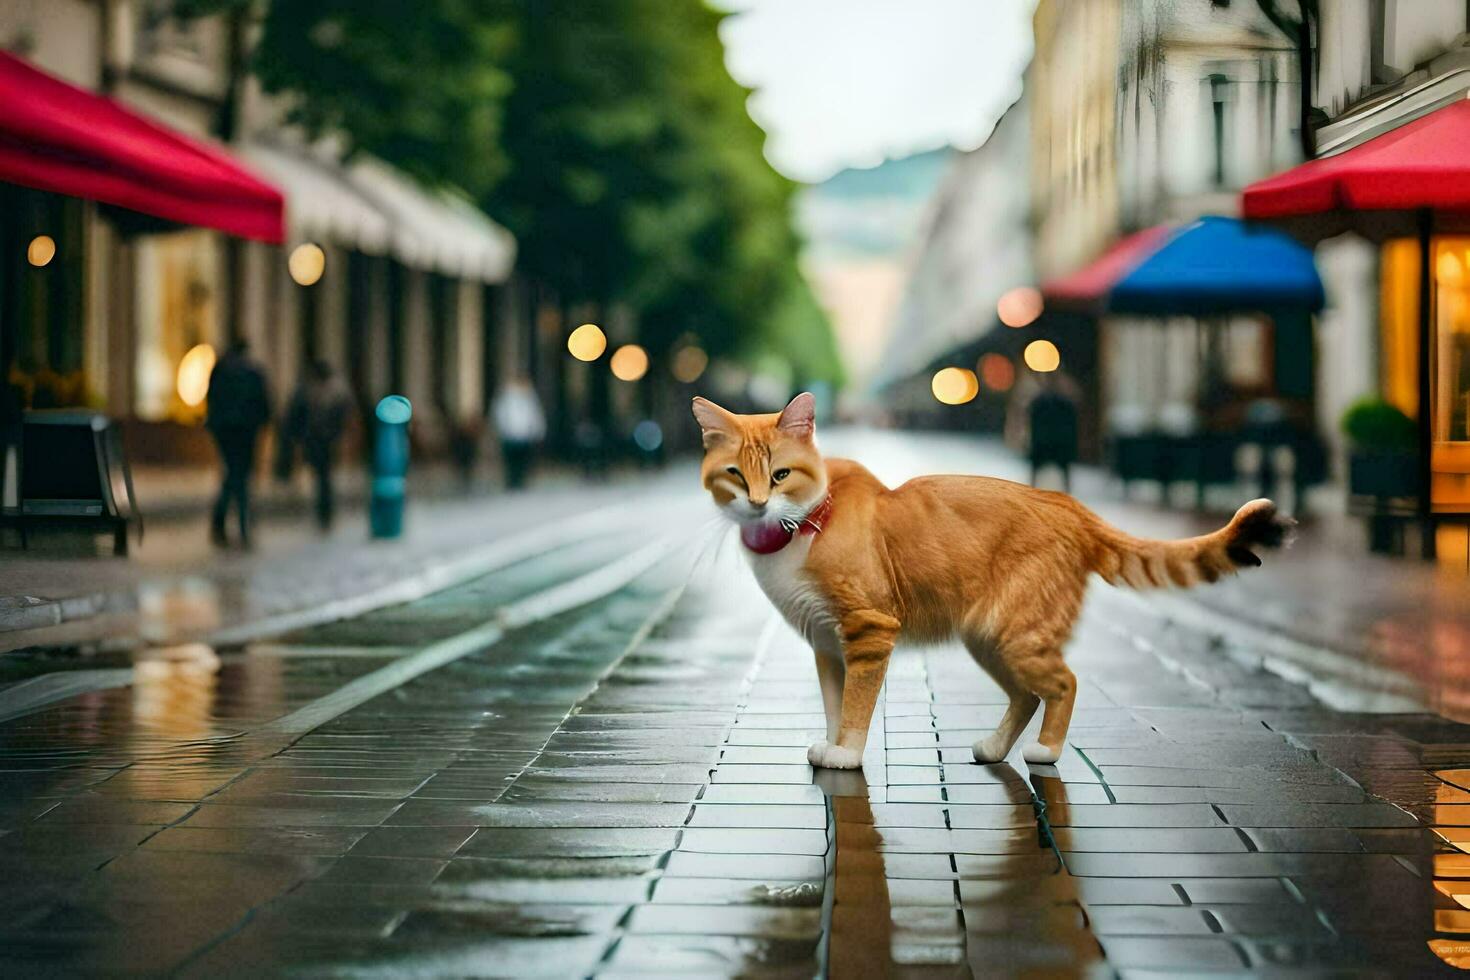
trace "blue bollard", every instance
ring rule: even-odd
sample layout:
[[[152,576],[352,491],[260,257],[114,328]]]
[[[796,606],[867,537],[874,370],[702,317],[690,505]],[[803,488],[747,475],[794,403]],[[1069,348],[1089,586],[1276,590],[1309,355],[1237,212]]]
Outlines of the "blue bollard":
[[[405,502],[405,480],[409,459],[408,423],[412,414],[411,402],[401,395],[389,395],[380,401],[375,409],[376,427],[370,505],[370,527],[373,538],[394,538],[401,535]]]

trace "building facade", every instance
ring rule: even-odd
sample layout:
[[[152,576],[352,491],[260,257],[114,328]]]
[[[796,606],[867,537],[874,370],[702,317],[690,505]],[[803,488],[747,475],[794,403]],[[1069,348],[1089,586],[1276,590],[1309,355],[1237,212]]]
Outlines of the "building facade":
[[[1361,311],[1355,337],[1364,354],[1363,369],[1353,373],[1354,396],[1377,395],[1415,419],[1430,447],[1430,498],[1435,512],[1463,514],[1470,510],[1470,275],[1470,237],[1462,226],[1434,228],[1430,240],[1429,420],[1421,419],[1419,373],[1421,243],[1406,229],[1391,230],[1372,241],[1351,234],[1318,245],[1319,262],[1325,267],[1342,255],[1353,258],[1331,285],[1342,303]],[[1331,156],[1354,149],[1470,96],[1470,8],[1448,0],[1360,4],[1345,0],[1322,0],[1317,103],[1328,116],[1315,133],[1319,155]],[[1465,527],[1459,524],[1442,524],[1437,528],[1438,554],[1463,567],[1467,550]]]
[[[179,371],[186,355],[202,345],[219,351],[237,336],[248,339],[269,373],[276,399],[283,405],[310,360],[324,359],[346,377],[364,410],[389,391],[406,394],[415,404],[415,435],[428,449],[442,448],[456,428],[472,428],[481,419],[498,375],[524,356],[524,322],[508,292],[515,244],[507,233],[463,199],[426,190],[376,160],[344,165],[329,141],[312,144],[282,127],[280,107],[237,69],[250,49],[251,26],[222,16],[180,22],[168,0],[17,0],[0,6],[0,47],[73,85],[114,98],[129,108],[193,138],[229,141],[229,152],[286,195],[288,238],[282,247],[250,242],[207,229],[144,223],[92,202],[5,185],[4,266],[0,291],[11,381],[30,407],[87,404],[125,421],[134,455],[157,463],[190,463],[211,458],[200,426],[203,404],[180,390]],[[41,234],[55,242],[55,258],[39,268],[27,260],[26,245]]]

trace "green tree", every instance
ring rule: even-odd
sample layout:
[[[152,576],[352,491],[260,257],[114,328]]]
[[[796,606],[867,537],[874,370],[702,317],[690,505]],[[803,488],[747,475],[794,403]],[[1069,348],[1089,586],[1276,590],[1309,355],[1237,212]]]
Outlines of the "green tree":
[[[350,138],[349,150],[372,153],[429,184],[454,184],[475,195],[489,190],[508,166],[500,144],[502,106],[512,82],[501,63],[512,37],[497,0],[417,0],[411,7],[398,0],[319,0],[263,3],[252,0],[175,0],[175,12],[182,17],[224,14],[233,34],[232,50],[242,45],[245,21],[258,13],[260,36],[246,64],[267,91],[288,97],[287,119],[313,134],[342,133]]]
[[[799,243],[791,226],[792,185],[772,169],[761,152],[765,136],[745,111],[747,94],[726,71],[718,31],[721,15],[696,0],[421,0],[410,13],[396,0],[314,0],[310,3],[251,0],[175,0],[182,15],[226,12],[237,27],[251,11],[263,10],[262,32],[249,64],[267,90],[291,96],[290,118],[313,133],[333,132],[427,182],[462,186],[518,237],[518,271],[565,306],[626,304],[638,318],[640,338],[658,358],[684,335],[694,333],[713,355],[788,354],[802,376],[836,380],[837,362],[825,321],[797,270]]]

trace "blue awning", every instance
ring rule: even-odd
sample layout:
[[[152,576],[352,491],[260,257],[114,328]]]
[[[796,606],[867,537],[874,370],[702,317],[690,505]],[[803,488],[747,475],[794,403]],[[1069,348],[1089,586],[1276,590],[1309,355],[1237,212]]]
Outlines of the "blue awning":
[[[1231,218],[1207,216],[1182,227],[1116,281],[1105,297],[1106,312],[1152,315],[1200,316],[1258,312],[1318,312],[1324,305],[1324,290],[1310,250],[1280,231]]]

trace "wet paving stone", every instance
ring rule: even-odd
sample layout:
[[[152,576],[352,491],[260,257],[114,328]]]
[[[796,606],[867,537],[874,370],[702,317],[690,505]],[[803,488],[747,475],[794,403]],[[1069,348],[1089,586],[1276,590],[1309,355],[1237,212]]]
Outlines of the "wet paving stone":
[[[675,845],[678,831],[666,829],[575,828],[554,827],[550,828],[488,828],[479,830],[456,852],[461,857],[610,857],[655,855],[671,850]]]
[[[1431,975],[1470,928],[1470,729],[1426,715],[1348,715],[1323,708],[1285,681],[1222,656],[1210,640],[1137,609],[1090,608],[1071,655],[1081,686],[1069,750],[1055,767],[973,764],[968,747],[1000,719],[1006,699],[957,647],[897,652],[860,772],[814,774],[804,754],[825,727],[810,653],[771,621],[759,595],[689,588],[660,622],[648,618],[670,592],[666,581],[533,630],[360,706],[296,740],[260,741],[246,722],[205,736],[73,743],[55,733],[80,722],[75,711],[0,730],[0,873],[18,883],[0,891],[0,970],[6,974],[124,972],[212,975],[816,976],[983,977],[1018,974],[1170,977],[1212,973]],[[469,590],[335,631],[401,656],[418,616],[430,637],[480,616],[496,592]],[[351,672],[296,677],[293,690],[328,690]]]
[[[230,828],[193,828],[181,826],[162,830],[143,844],[144,849],[159,851],[253,854],[274,854],[316,856],[345,854],[366,832],[358,829],[306,827]]]
[[[792,941],[817,940],[821,933],[821,912],[819,908],[791,907],[770,908],[753,906],[673,904],[646,905],[635,909],[628,930],[633,933],[672,934],[687,934],[699,936],[752,936]]]
[[[797,854],[703,853],[677,851],[670,856],[664,871],[666,877],[720,878],[763,881],[780,880],[801,880],[824,877],[826,868],[821,856]]]
[[[688,825],[692,828],[772,829],[770,828],[818,830],[825,834],[828,818],[826,808],[818,805],[771,804],[767,805],[745,804],[729,804],[719,805],[705,804],[696,807]]]
[[[784,940],[767,937],[755,938],[723,935],[701,936],[628,935],[619,944],[599,977],[641,977],[651,975],[682,977],[705,976],[738,976],[775,980],[797,980],[815,975],[818,969],[816,940]]]

